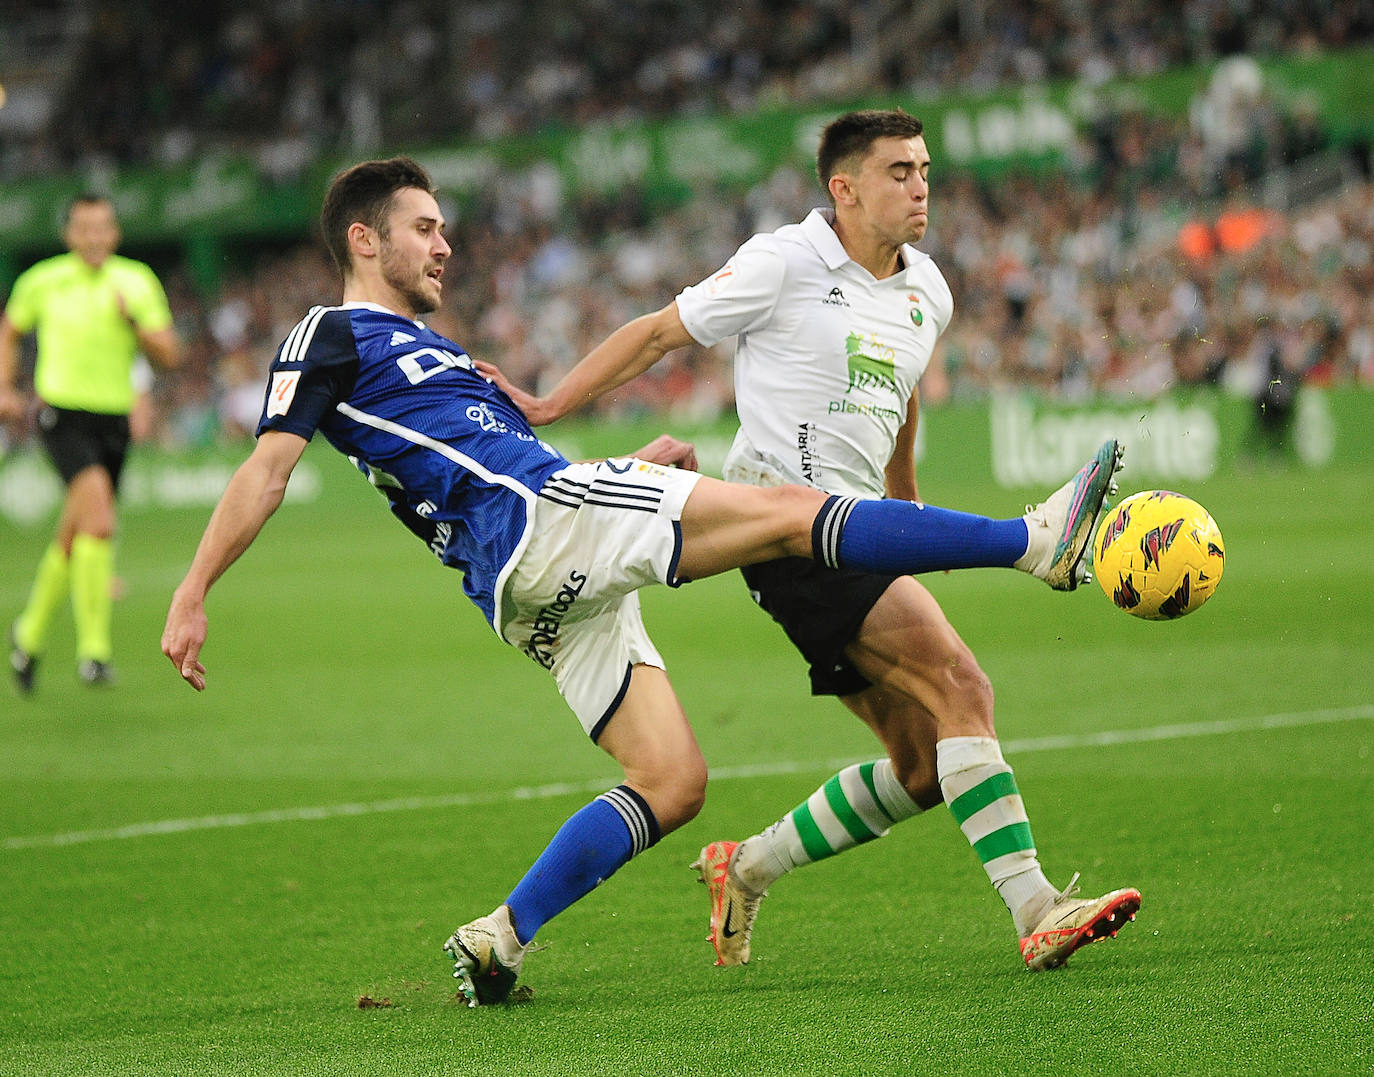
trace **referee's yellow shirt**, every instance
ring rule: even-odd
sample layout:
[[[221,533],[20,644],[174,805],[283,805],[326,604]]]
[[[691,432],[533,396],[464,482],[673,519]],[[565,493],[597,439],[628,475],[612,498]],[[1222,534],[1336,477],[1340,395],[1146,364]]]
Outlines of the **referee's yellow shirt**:
[[[36,331],[38,348],[34,378],[36,394],[46,403],[61,408],[107,414],[128,414],[135,400],[130,371],[139,347],[135,330],[120,312],[117,296],[122,296],[129,319],[145,332],[169,328],[172,319],[165,293],[152,269],[140,262],[113,254],[97,270],[72,252],[41,261],[18,276],[4,312],[20,333]]]

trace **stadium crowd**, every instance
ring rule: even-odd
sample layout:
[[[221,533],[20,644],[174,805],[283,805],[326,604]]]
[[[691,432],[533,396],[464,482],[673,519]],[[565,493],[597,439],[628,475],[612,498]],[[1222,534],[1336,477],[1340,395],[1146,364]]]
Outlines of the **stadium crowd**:
[[[1236,393],[1257,394],[1277,363],[1294,379],[1374,384],[1374,190],[1367,180],[1289,215],[1257,210],[1233,214],[1249,224],[1232,236],[1225,212],[1212,224],[1190,223],[1208,237],[1200,243],[1162,211],[1155,221],[1064,177],[1049,185],[1023,178],[988,187],[965,177],[935,189],[931,231],[922,246],[941,264],[956,296],[956,318],[922,384],[927,402],[976,397],[1004,387],[1033,386],[1050,397],[1151,396],[1180,384],[1220,384]],[[454,232],[455,254],[437,327],[524,384],[548,386],[584,352],[623,322],[665,303],[681,286],[706,277],[747,234],[802,215],[820,200],[809,177],[787,173],[727,212],[707,197],[655,218],[639,215],[633,202],[577,206],[564,230],[539,220],[523,221],[508,233],[481,212]],[[336,296],[337,282],[322,249],[304,245],[265,259],[206,304],[180,275],[172,277],[171,300],[192,350],[185,371],[163,382],[158,407],[168,441],[191,444],[251,430],[261,409],[264,372],[276,346],[306,306]],[[727,343],[715,349],[687,348],[605,399],[602,413],[628,415],[660,410],[695,420],[729,411],[733,400]]]
[[[1338,0],[1317,10],[1272,0],[1087,6],[1067,0],[1025,7],[1001,0],[959,4],[792,4],[745,0],[723,15],[688,5],[589,0],[575,8],[542,3],[382,4],[365,0],[176,8],[102,1],[85,6],[94,23],[72,86],[115,85],[113,93],[64,97],[57,137],[26,148],[6,139],[2,172],[63,168],[96,158],[174,164],[220,144],[256,149],[265,169],[289,172],[326,150],[372,150],[456,135],[492,136],[611,117],[680,114],[899,89],[908,97],[1065,75],[1098,80],[1251,49],[1292,51],[1374,40],[1374,19],[1366,5]],[[977,396],[1008,386],[1032,386],[1057,398],[1156,393],[1175,384],[1215,383],[1253,394],[1278,367],[1304,378],[1374,383],[1374,202],[1367,151],[1332,155],[1316,115],[1301,102],[1271,97],[1240,58],[1187,119],[1175,122],[1128,110],[1101,116],[1083,134],[1064,173],[986,177],[934,168],[930,230],[923,244],[951,282],[957,314],[922,385],[926,401]],[[712,272],[747,235],[799,219],[824,199],[812,176],[784,168],[744,194],[709,189],[666,211],[633,189],[602,197],[569,194],[536,170],[508,174],[452,218],[454,250],[437,327],[527,385],[547,385],[609,331]],[[189,357],[179,373],[159,381],[151,402],[155,435],[170,444],[197,444],[250,431],[260,410],[263,371],[302,309],[337,296],[338,285],[321,247],[308,243],[260,255],[210,297],[197,292],[188,273],[173,269],[165,279]],[[603,401],[603,413],[667,410],[692,419],[727,412],[732,402],[728,344],[685,350]],[[1339,181],[1278,211],[1255,196],[1262,178],[1315,163]]]
[[[480,0],[458,4],[443,0],[285,0],[169,5],[147,0],[11,0],[0,39],[0,62],[21,45],[26,17],[68,26],[46,52],[46,67],[67,76],[49,84],[51,122],[6,137],[0,175],[30,175],[101,162],[177,165],[217,149],[255,147],[267,171],[291,171],[321,153],[366,154],[378,147],[461,136],[494,137],[605,120],[735,111],[881,93],[918,97],[1060,78],[1102,81],[1240,54],[1298,53],[1368,41],[1374,34],[1374,8],[1361,0],[1306,5],[1284,0],[1171,0],[1161,3],[1048,0],[1031,5],[1008,0],[737,0],[727,5],[683,4],[667,0]]]

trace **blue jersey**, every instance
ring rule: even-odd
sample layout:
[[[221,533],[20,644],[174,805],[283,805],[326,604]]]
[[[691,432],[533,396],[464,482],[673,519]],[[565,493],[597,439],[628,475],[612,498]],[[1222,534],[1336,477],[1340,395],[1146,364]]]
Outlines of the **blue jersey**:
[[[499,632],[501,594],[506,579],[527,542],[536,497],[545,480],[569,461],[538,438],[509,397],[474,369],[466,352],[457,344],[415,322],[378,306],[357,303],[336,307],[314,307],[283,341],[272,363],[264,410],[257,431],[280,430],[310,439],[317,429],[389,499],[393,513],[446,564],[464,571],[463,589]]]

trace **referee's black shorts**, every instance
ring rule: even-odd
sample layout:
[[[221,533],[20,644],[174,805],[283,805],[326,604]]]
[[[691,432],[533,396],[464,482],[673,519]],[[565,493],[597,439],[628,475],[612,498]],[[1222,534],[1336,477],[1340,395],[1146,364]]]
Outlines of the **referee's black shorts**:
[[[785,558],[747,566],[741,571],[755,601],[779,624],[810,665],[812,694],[844,696],[860,692],[872,684],[851,663],[843,651],[856,637],[866,616],[897,576],[833,569],[806,558]]]
[[[65,483],[70,483],[79,472],[92,465],[101,466],[109,473],[113,486],[117,489],[130,442],[130,423],[127,415],[105,414],[59,408],[44,404],[39,413],[38,424],[41,440]]]

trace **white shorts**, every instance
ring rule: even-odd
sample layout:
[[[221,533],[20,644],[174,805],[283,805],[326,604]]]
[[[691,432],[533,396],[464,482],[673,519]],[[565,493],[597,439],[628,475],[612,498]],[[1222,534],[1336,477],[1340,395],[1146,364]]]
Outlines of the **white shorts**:
[[[664,662],[643,627],[637,589],[652,584],[679,585],[676,573],[681,551],[680,513],[700,474],[628,458],[572,464],[549,477],[535,505],[531,539],[508,581],[503,601],[502,637],[552,674],[559,690],[591,738],[595,741],[627,691],[631,666],[641,663],[663,668]]]

